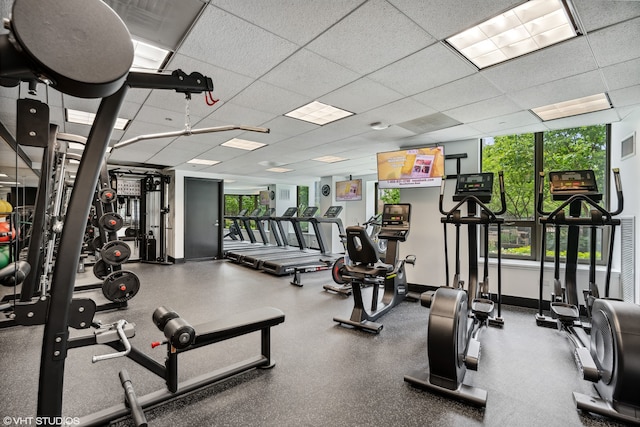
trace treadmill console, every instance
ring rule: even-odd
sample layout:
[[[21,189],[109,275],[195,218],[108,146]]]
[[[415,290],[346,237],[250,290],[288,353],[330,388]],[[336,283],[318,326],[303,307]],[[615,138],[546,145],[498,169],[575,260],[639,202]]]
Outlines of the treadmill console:
[[[341,212],[343,208],[342,206],[330,206],[332,207],[328,208],[324,215],[324,218],[337,218]]]
[[[602,194],[598,192],[597,184],[593,170],[579,170],[575,171],[549,172],[550,186],[550,191],[553,200],[567,200],[572,196],[578,194],[585,195],[596,202],[602,201]]]
[[[493,185],[493,172],[484,172],[486,173],[462,174],[458,175],[455,192],[453,196],[453,201],[460,201],[465,197],[472,195],[478,198],[481,202],[486,203],[490,202],[491,200]]]
[[[283,213],[281,217],[286,218],[292,217],[297,213],[298,209],[295,207],[290,207]]]
[[[404,241],[408,237],[410,226],[410,216],[411,204],[385,204],[383,209],[382,218],[382,224],[381,229],[378,235],[379,239],[396,240]]]
[[[310,206],[306,208],[305,208],[303,212],[299,215],[299,218],[310,218],[314,217],[318,209],[318,208],[314,206]]]

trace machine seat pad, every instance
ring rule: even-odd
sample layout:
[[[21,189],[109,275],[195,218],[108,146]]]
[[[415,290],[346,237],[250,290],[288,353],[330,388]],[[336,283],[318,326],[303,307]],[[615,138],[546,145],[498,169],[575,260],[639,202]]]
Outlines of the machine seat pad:
[[[360,276],[386,276],[390,272],[394,270],[394,266],[390,264],[380,263],[374,264],[358,264],[351,266],[344,265],[348,273]]]
[[[556,316],[561,320],[579,320],[579,312],[578,308],[574,305],[569,304],[560,302],[551,302],[551,309]]]

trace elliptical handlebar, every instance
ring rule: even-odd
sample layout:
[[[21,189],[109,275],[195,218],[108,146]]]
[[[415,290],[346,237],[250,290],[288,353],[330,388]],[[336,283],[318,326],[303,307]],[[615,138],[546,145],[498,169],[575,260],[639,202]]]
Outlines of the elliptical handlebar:
[[[447,221],[453,216],[460,206],[468,202],[474,202],[489,216],[489,222],[497,222],[498,220],[497,216],[505,213],[507,208],[506,203],[506,196],[505,191],[503,171],[499,171],[500,196],[501,200],[501,209],[494,213],[489,207],[476,196],[471,194],[463,197],[454,207],[447,211],[445,210],[443,204],[446,175],[442,179],[439,200],[439,209],[441,214],[445,216]]]
[[[612,170],[614,177],[614,181],[616,189],[617,199],[618,204],[616,210],[610,213],[613,216],[619,215],[623,210],[624,204],[624,200],[621,181],[620,176],[620,172],[619,168],[613,168]]]
[[[583,194],[575,194],[570,197],[554,210],[550,212],[544,211],[543,206],[544,172],[540,172],[540,179],[538,195],[537,212],[544,217],[540,219],[543,222],[550,222],[554,221],[560,212],[564,212],[564,209],[572,203],[578,201],[583,201],[588,205],[601,213],[603,217],[607,219],[607,221],[611,221],[613,216],[619,215],[623,211],[624,201],[620,177],[618,168],[613,168],[612,171],[614,175],[614,181],[616,188],[616,192],[618,203],[616,211],[608,211],[597,203],[587,195]],[[578,218],[573,220],[576,224],[589,225],[582,220]],[[571,218],[563,218],[563,222],[572,222]]]

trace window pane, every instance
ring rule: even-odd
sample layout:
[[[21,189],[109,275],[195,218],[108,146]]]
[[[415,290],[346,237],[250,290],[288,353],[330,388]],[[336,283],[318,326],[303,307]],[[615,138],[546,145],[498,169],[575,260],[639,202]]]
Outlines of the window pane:
[[[535,216],[535,197],[534,142],[534,134],[523,134],[521,135],[509,135],[492,138],[483,138],[482,143],[482,172],[494,172],[494,195],[497,195],[499,182],[497,178],[499,172],[504,171],[504,177],[507,206],[507,211],[504,216],[506,220],[532,220]],[[500,210],[500,201],[498,197],[494,197],[489,207],[496,211]]]
[[[582,170],[589,169],[594,171],[599,192],[604,195],[603,200],[600,204],[604,206],[606,198],[607,156],[606,125],[598,125],[543,132],[543,169],[546,175],[547,182],[544,186],[544,210],[548,212],[559,206],[560,202],[552,201],[549,192],[548,173],[552,171]],[[588,227],[581,227],[578,243],[578,259],[588,260],[590,248],[590,233]],[[553,257],[555,249],[554,243],[555,235],[554,228],[550,227],[547,231],[546,248],[547,257]],[[561,258],[565,258],[567,246],[567,227],[562,227],[560,241]],[[601,230],[599,230],[596,245],[597,260],[602,260],[603,253],[602,246]],[[590,208],[583,203],[581,215],[588,217]]]

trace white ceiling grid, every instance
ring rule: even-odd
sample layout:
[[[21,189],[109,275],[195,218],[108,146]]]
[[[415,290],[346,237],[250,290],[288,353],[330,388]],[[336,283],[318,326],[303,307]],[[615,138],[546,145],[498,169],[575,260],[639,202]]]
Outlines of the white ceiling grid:
[[[523,2],[519,0],[308,0],[300,2],[289,0],[188,0],[183,7],[156,8],[151,2],[107,0],[119,10],[133,35],[175,49],[167,68],[202,73],[214,81],[213,97],[220,100],[213,106],[206,105],[200,93],[189,102],[191,128],[230,125],[264,126],[272,129],[270,134],[237,131],[143,141],[111,152],[110,163],[145,163],[178,169],[209,172],[245,188],[279,182],[309,182],[321,176],[375,173],[375,152],[518,132],[527,132],[616,121],[640,108],[640,1],[570,0],[584,35],[480,71],[444,43],[444,39]],[[132,120],[126,131],[113,132],[111,144],[145,134],[182,130],[185,126],[185,96],[171,91],[131,89],[119,116]],[[613,109],[549,122],[541,122],[529,109],[605,91],[613,104]],[[50,102],[52,120],[60,125],[61,131],[88,136],[89,126],[65,123],[63,107],[96,112],[98,101],[75,98],[40,88],[37,98]],[[289,111],[316,100],[356,114],[321,127],[284,116]],[[438,113],[445,114],[463,124],[418,135],[398,125]],[[15,136],[15,103],[19,89],[0,87],[0,122]],[[261,142],[268,145],[252,152],[219,146],[234,137]],[[330,165],[311,159],[330,154],[348,159]],[[192,157],[222,161],[214,166],[187,164]],[[0,143],[1,171],[9,156],[6,145]],[[294,170],[283,174],[265,171],[274,164]],[[369,126],[376,121],[390,126],[377,132]],[[4,1],[0,10],[6,18],[12,1]],[[29,151],[34,162],[40,162],[38,149]],[[191,24],[186,15],[197,16]]]

